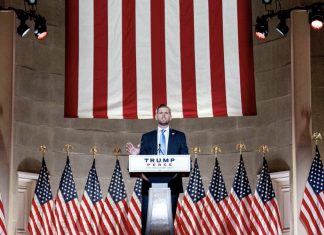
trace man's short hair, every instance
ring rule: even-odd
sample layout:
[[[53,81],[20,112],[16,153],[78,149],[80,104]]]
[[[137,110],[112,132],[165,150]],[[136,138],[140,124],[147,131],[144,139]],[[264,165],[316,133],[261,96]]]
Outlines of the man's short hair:
[[[171,114],[171,108],[166,104],[160,104],[156,109],[156,113],[158,113],[159,109],[162,108],[167,108],[168,109],[170,114]]]

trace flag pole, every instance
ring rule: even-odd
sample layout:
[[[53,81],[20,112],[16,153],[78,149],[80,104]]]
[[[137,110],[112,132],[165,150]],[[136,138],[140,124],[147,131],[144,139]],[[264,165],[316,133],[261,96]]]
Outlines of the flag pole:
[[[93,146],[90,150],[91,155],[92,154],[94,160],[96,157],[97,152],[98,154],[98,150],[96,146]]]
[[[40,153],[41,151],[42,157],[43,159],[45,156],[46,151],[47,153],[47,147],[44,145],[40,145],[39,148]]]
[[[216,160],[216,158],[217,158],[219,153],[221,153],[221,148],[219,146],[215,145],[211,148],[211,153],[213,153]]]
[[[118,156],[120,156],[122,151],[121,152],[121,148],[119,148],[118,146],[114,148],[113,153],[113,154],[116,158],[118,161]]]
[[[196,146],[197,147],[193,147],[192,150],[194,154],[196,160],[197,157],[197,154],[201,152],[201,151],[200,147]]]
[[[239,150],[240,154],[241,155],[243,151],[246,151],[246,145],[242,143],[240,143],[236,145],[236,149]]]
[[[64,148],[63,150],[67,153],[67,157],[69,157],[69,154],[72,149],[73,149],[72,145],[68,144],[66,144],[65,143]]]
[[[318,145],[318,141],[322,141],[322,137],[321,134],[322,133],[317,132],[313,133],[312,138],[315,142],[316,147]]]
[[[265,154],[269,152],[269,147],[266,145],[261,145],[258,150],[258,152],[263,154],[263,157],[265,157]]]

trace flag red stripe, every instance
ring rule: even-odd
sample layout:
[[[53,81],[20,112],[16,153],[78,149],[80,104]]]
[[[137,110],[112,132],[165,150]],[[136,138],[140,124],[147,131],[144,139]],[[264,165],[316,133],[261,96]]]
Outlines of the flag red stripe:
[[[210,52],[210,61],[211,81],[211,85],[213,112],[213,116],[227,116],[226,97],[225,79],[224,62],[224,57],[223,34],[222,6],[222,0],[209,0],[209,30]]]
[[[241,0],[237,2],[238,39],[240,72],[241,97],[242,109],[243,115],[256,115],[255,92],[254,76],[253,53],[253,39],[248,35],[252,35],[252,29],[251,25],[252,19],[251,4],[249,0]]]
[[[322,214],[321,213],[316,202],[312,199],[313,195],[312,196],[308,189],[304,191],[306,192],[305,193],[309,199],[310,203],[311,203],[312,211],[310,214],[315,221],[316,219],[314,217],[314,213],[316,216],[316,218],[318,218],[320,223],[324,224],[324,217],[320,215]],[[316,224],[317,224],[317,222],[313,223]],[[316,195],[315,196],[316,198]]]
[[[214,219],[216,219],[219,226],[222,234],[226,234],[226,230],[224,222],[220,217],[221,214],[223,218],[226,218],[227,217],[223,215],[224,211],[221,211],[222,207],[222,206],[215,202],[215,204],[213,203],[211,198],[212,196],[208,193],[207,198],[206,196],[206,201],[208,204]],[[210,224],[211,224],[214,231],[216,233],[218,230],[216,226],[217,225],[213,223],[213,219],[210,216],[208,211],[207,210],[205,215],[209,218],[210,218]],[[216,210],[216,206],[219,210],[219,211]],[[226,200],[225,198],[224,200]]]
[[[38,221],[40,226],[39,227],[36,225],[37,226],[39,231],[41,232],[42,230],[43,224],[43,220],[41,214],[40,216],[40,211],[38,210],[38,206],[39,202],[38,204],[34,199],[33,202],[33,207],[37,209],[34,210],[34,212],[36,216],[35,220],[37,220],[34,222]]]
[[[251,211],[254,218],[258,225],[258,227],[261,231],[262,229],[262,234],[266,234],[266,231],[264,229],[270,230],[271,228],[271,226],[268,219],[267,220],[267,215],[265,213],[263,207],[262,209],[262,205],[259,204],[259,200],[257,198],[255,198],[259,196],[255,196],[254,199],[254,205],[259,213],[258,216],[255,211],[255,210],[252,209]],[[261,217],[263,222],[264,221],[266,225],[266,227],[264,228],[261,221],[260,222]],[[252,222],[251,224],[253,224]]]
[[[112,224],[110,220],[110,216],[108,215],[111,215],[116,223],[117,223],[118,219],[114,209],[111,204],[108,198],[108,196],[105,201],[107,208],[108,206],[108,211],[105,211],[106,220],[108,223],[110,227],[110,229],[114,231],[114,233],[117,233],[115,225]]]
[[[45,214],[45,218],[46,222],[44,227],[44,230],[47,232],[45,233],[54,234],[54,230],[53,232],[52,229],[54,227],[50,226],[53,224],[50,222],[54,221],[53,218],[53,212],[50,204],[49,202],[43,205],[42,206],[43,213]],[[49,215],[48,213],[49,211]]]
[[[316,220],[313,215],[314,211],[311,211],[313,210],[309,208],[309,206],[305,200],[304,202],[303,200],[302,205],[307,212],[308,212],[309,218],[308,220],[305,216],[303,223],[304,222],[306,226],[307,223],[307,226],[310,232],[309,234],[313,234],[313,230],[312,230],[310,225],[312,224],[314,227],[318,235],[319,233],[320,235],[320,230],[317,224]]]
[[[158,105],[163,103],[167,103],[166,92],[166,71],[165,48],[165,8],[164,1],[151,0],[151,38],[152,72],[152,102],[153,100],[152,109],[153,107],[152,113],[155,114],[155,109]]]
[[[181,62],[181,70],[182,92],[183,115],[185,118],[190,117],[197,117],[197,107],[196,92],[195,69],[194,32],[194,17],[193,0],[180,0],[180,40]]]
[[[188,213],[192,218],[191,220],[187,220],[188,225],[190,223],[192,223],[193,224],[192,231],[196,231],[198,230],[200,234],[204,234],[203,233],[202,229],[200,225],[201,218],[201,214],[202,214],[200,210],[199,209],[198,203],[193,203],[191,200],[189,195],[188,195],[184,197],[184,204],[186,204],[186,207],[189,212]],[[184,212],[183,214],[185,214]],[[193,222],[192,220],[193,218]],[[198,213],[195,213],[196,212]]]
[[[273,210],[274,206],[272,203],[274,202],[273,198],[272,200],[268,201],[266,205],[265,206],[266,209],[270,218],[265,217],[266,220],[270,222],[271,221],[274,226],[274,229],[272,225],[271,227],[271,223],[269,223],[269,230],[272,231],[272,234],[277,234],[277,229],[279,225],[278,224],[277,219],[279,215],[277,214],[273,214]]]
[[[189,219],[189,214],[192,214],[192,211],[190,211],[191,207],[190,207],[187,209],[184,208],[185,206],[188,207],[188,200],[186,199],[187,195],[186,194],[183,198],[182,205],[183,203],[182,210],[182,215],[181,213],[182,219],[182,227],[183,229],[186,233],[187,234],[193,233],[195,231],[194,228],[194,224],[192,223],[190,217]],[[188,211],[189,209],[189,213]]]
[[[313,230],[311,229],[310,222],[306,217],[304,213],[301,213],[300,215],[300,219],[303,223],[306,229],[308,234],[313,234]],[[318,230],[317,233],[319,232]]]
[[[30,216],[30,218],[32,222],[34,229],[33,231],[32,228],[32,227],[30,223],[29,224],[29,231],[32,235],[32,231],[37,232],[35,233],[40,235],[40,231],[37,225],[36,220],[33,213],[31,213]]]
[[[129,210],[128,211],[129,219],[132,223],[132,226],[130,223],[128,226],[130,232],[138,234],[139,233],[140,235],[141,231],[141,221],[140,221],[136,218],[139,217],[141,218],[141,209],[137,203],[134,197],[137,197],[135,193],[131,198]]]
[[[232,204],[238,214],[239,215],[234,214],[233,209],[234,208],[230,208],[229,211],[232,221],[236,224],[234,225],[236,226],[232,225],[232,229],[234,229],[234,231],[239,230],[239,233],[242,234],[243,232],[242,227],[241,229],[240,223],[238,217],[240,217],[240,221],[242,219],[241,215],[241,211],[235,199],[235,196],[232,194],[231,193],[229,200]]]
[[[63,219],[65,226],[70,234],[74,234],[72,232],[72,230],[65,214],[61,214],[61,213],[65,213],[64,208],[63,210],[63,205],[61,204],[65,203],[61,201],[61,194],[58,198],[58,202],[57,206],[58,205],[60,209],[60,213],[59,211],[57,211],[57,215],[59,228],[62,234],[65,234],[65,230],[64,230],[61,222],[62,222],[61,220]],[[63,197],[62,199],[64,200]]]
[[[119,233],[124,234],[125,234],[124,231],[127,232],[127,205],[126,200],[119,201],[116,205],[117,208],[120,216],[120,222],[118,223]]]
[[[137,118],[137,101],[136,78],[136,58],[135,27],[135,0],[123,0],[122,3],[122,56],[123,78],[123,114],[124,118]]]
[[[117,234],[116,230],[109,217],[108,212],[109,211],[103,210],[102,217],[101,226],[104,233],[105,234],[109,234],[109,229],[111,229],[113,233],[113,234]],[[105,202],[107,206],[110,207],[107,204],[108,203],[110,202],[106,199]],[[106,227],[106,224],[105,226],[104,221],[109,224],[107,225],[110,227]]]
[[[70,11],[65,11],[66,26],[65,35],[65,43],[66,47],[65,54],[65,105],[64,107],[65,117],[78,117],[78,76],[79,40],[79,13],[78,11],[79,7],[78,0],[68,0],[70,1],[65,1],[66,9],[73,9],[73,15]]]
[[[94,220],[95,217],[94,216],[92,209],[89,204],[85,196],[84,194],[82,198],[83,206],[80,206],[80,210],[81,214],[80,219],[81,217],[81,221],[80,225],[82,230],[84,234],[87,234],[87,230],[85,226],[88,228],[90,233],[93,234],[94,234],[94,231],[89,220]],[[86,212],[87,212],[90,214],[89,218]]]
[[[222,225],[220,221],[212,201],[211,202],[210,197],[211,196],[207,195],[205,208],[204,209],[205,211],[204,216],[206,216],[206,218],[207,219],[203,220],[203,224],[208,234],[218,234],[218,231],[216,223],[212,222],[215,220],[217,221],[217,224]],[[222,227],[219,229],[221,229],[223,233],[225,233],[225,229],[224,231]],[[210,213],[208,210],[208,209],[211,211]],[[207,220],[208,222],[208,223],[206,222]]]
[[[96,118],[107,118],[107,105],[108,69],[108,6],[108,0],[97,0],[93,2],[94,6],[94,53],[93,57],[94,61],[93,68],[93,116]]]

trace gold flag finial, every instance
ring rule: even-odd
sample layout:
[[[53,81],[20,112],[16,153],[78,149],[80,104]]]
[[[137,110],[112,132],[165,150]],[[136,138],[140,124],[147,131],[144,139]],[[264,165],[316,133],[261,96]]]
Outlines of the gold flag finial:
[[[221,154],[221,148],[219,146],[215,145],[211,148],[211,153],[213,153],[215,157],[216,159],[218,155],[220,152]]]
[[[47,147],[44,145],[40,145],[39,148],[39,150],[42,154],[42,158],[44,158],[45,154],[47,151]]]
[[[315,132],[312,136],[312,138],[315,142],[316,146],[318,143],[318,141],[322,140],[322,138],[321,133],[317,132]]]
[[[197,147],[193,147],[192,150],[195,156],[195,158],[197,158],[197,154],[201,152],[201,151],[200,147],[196,146]]]
[[[96,146],[93,146],[90,150],[91,155],[92,154],[94,160],[96,157],[97,152],[98,154],[98,150]]]
[[[269,152],[269,147],[266,145],[261,145],[258,150],[258,152],[262,153],[263,155],[264,157],[265,155],[265,154]]]
[[[115,147],[113,151],[113,154],[117,159],[119,155],[120,156],[122,151],[121,148],[117,147]]]
[[[64,147],[63,151],[64,150],[67,154],[68,157],[70,152],[73,148],[72,145],[68,144],[65,144]]]
[[[246,145],[242,143],[240,143],[236,145],[236,149],[239,150],[239,151],[241,155],[243,151],[246,151]]]

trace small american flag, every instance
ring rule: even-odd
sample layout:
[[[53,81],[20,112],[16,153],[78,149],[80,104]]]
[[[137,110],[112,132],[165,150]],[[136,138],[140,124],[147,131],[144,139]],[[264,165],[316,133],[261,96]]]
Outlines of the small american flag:
[[[62,175],[60,183],[55,202],[56,229],[58,234],[62,234],[66,235],[67,234],[72,235],[79,234],[79,203],[75,184],[72,173],[69,157],[67,157],[66,164]]]
[[[205,198],[205,193],[203,184],[198,164],[197,159],[195,159],[193,171],[190,176],[188,186],[181,203],[181,210],[180,217],[175,221],[180,220],[180,228],[179,224],[175,226],[176,230],[176,234],[204,234],[202,223],[203,219],[202,214],[203,216],[203,209]]]
[[[141,214],[142,194],[141,196],[142,182],[142,178],[137,178],[132,196],[130,200],[128,214],[128,228],[129,234],[140,235],[141,233],[142,227]]]
[[[315,155],[310,171],[304,192],[304,195],[301,207],[300,218],[306,228],[307,232],[312,235],[317,235],[324,234],[324,172],[323,163],[321,159],[319,151],[316,145],[316,151]]]
[[[273,188],[268,168],[267,162],[265,158],[263,158],[263,166],[260,178],[258,181],[255,194],[253,198],[252,204],[251,219],[251,234],[259,235],[265,235],[270,234],[277,235],[281,235],[282,231],[279,211],[277,202]]]
[[[104,206],[101,223],[103,228],[103,234],[127,234],[127,217],[128,209],[127,200],[127,196],[120,166],[119,161],[120,160],[116,160],[116,164],[109,187],[107,196],[104,202]]]
[[[233,187],[232,187],[228,202],[229,202],[229,218],[230,224],[229,228],[230,234],[251,234],[250,229],[250,214],[251,210],[252,198],[251,190],[248,179],[244,164],[242,155],[240,155],[240,159],[234,180]]]
[[[6,235],[7,233],[5,223],[5,219],[4,208],[2,198],[0,193],[0,234],[2,235]]]
[[[225,183],[221,172],[217,158],[216,159],[212,177],[207,194],[205,202],[204,213],[204,219],[203,223],[206,230],[206,234],[229,234],[227,226],[228,220],[228,194],[226,190]]]
[[[100,234],[100,219],[102,214],[103,204],[103,199],[95,165],[95,160],[94,158],[92,166],[89,172],[86,184],[85,189],[80,206],[80,224],[83,234],[90,234],[95,235]]]
[[[54,205],[51,188],[49,180],[49,176],[47,167],[44,158],[42,160],[42,165],[37,182],[33,199],[31,205],[30,216],[29,214],[28,230],[31,235],[35,234],[39,235],[40,234],[45,234],[47,235],[56,234],[55,224],[54,209]]]

